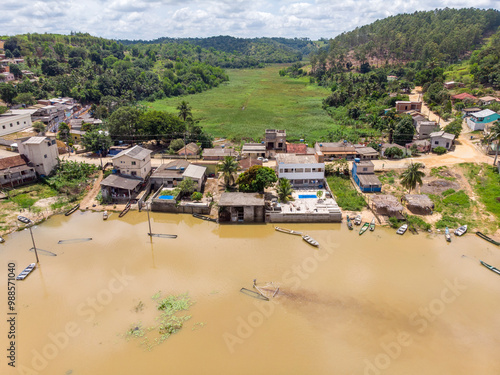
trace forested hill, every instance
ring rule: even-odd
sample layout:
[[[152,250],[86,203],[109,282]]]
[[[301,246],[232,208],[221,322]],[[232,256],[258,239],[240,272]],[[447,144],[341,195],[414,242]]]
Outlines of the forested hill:
[[[409,14],[401,14],[380,20],[368,25],[357,28],[352,31],[343,33],[330,41],[330,56],[337,59],[348,58],[355,63],[372,62],[378,60],[384,62],[397,63],[421,60],[425,62],[434,59],[451,63],[468,56],[470,52],[482,44],[485,38],[490,36],[500,27],[500,11],[492,9],[484,10],[471,8],[467,9],[453,9],[445,8],[432,11],[422,11]]]
[[[234,68],[258,65],[262,63],[286,63],[300,61],[303,55],[307,55],[311,52],[317,50],[315,44],[307,38],[255,38],[251,39],[245,38],[239,38],[228,36],[216,36],[205,38],[171,38],[165,37],[149,41],[139,40],[118,40],[128,47],[133,46],[172,44],[188,44],[200,47],[209,50],[212,54],[218,58],[211,60],[215,65]]]

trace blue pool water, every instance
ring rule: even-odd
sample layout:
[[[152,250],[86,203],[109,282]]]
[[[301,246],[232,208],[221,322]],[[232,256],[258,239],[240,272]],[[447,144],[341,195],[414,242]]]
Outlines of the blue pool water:
[[[298,196],[300,199],[313,198],[317,198],[317,195],[310,194],[306,194],[302,195],[299,194]]]
[[[174,198],[174,196],[168,195],[162,195],[157,197],[159,198],[157,199],[168,200],[173,200]]]

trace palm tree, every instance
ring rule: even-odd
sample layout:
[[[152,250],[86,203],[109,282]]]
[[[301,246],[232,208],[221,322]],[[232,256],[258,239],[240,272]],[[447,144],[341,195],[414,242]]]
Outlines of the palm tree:
[[[417,183],[421,186],[423,184],[422,179],[425,175],[425,173],[419,170],[425,167],[422,163],[411,163],[405,171],[401,175],[400,181],[402,186],[409,189],[409,192],[416,187]]]
[[[495,157],[493,163],[494,167],[495,166],[497,162],[499,149],[500,145],[500,120],[499,122],[498,120],[494,122],[490,128],[490,133],[489,138],[490,142],[496,140],[496,150]]]
[[[186,101],[182,101],[177,107],[178,112],[179,110],[178,117],[180,118],[185,122],[188,118],[192,118],[192,114],[191,109],[192,109]]]
[[[294,191],[290,182],[287,178],[280,178],[278,182],[276,190],[277,190],[278,196],[281,202],[286,202],[289,200],[292,193]]]
[[[234,158],[230,156],[226,156],[222,161],[217,167],[218,171],[222,172],[224,179],[225,186],[228,187],[234,184],[235,180],[235,174],[237,170],[238,166],[238,164]]]

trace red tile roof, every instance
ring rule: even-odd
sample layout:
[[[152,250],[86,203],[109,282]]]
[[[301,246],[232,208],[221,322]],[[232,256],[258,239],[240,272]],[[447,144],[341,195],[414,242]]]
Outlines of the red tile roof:
[[[307,145],[305,144],[295,144],[287,143],[286,146],[286,151],[287,153],[302,154],[306,154],[307,152]]]
[[[466,99],[470,99],[477,100],[477,98],[470,94],[466,93],[460,93],[462,94],[454,95],[453,94],[452,99],[462,100]]]
[[[22,156],[21,155],[17,155],[15,156],[3,158],[0,159],[0,170],[25,165],[27,164],[27,160]]]

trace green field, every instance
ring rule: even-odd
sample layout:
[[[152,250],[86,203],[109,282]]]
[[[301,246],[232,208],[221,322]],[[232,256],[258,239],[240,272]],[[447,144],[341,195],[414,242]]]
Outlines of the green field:
[[[293,79],[286,77],[280,77],[278,73],[284,66],[275,64],[262,69],[234,70],[226,70],[230,80],[216,88],[202,93],[181,97],[168,98],[151,103],[143,102],[146,106],[158,110],[165,110],[172,113],[176,113],[176,107],[181,100],[185,100],[191,105],[194,118],[200,120],[200,124],[207,131],[215,137],[229,138],[237,141],[241,139],[252,139],[259,141],[263,138],[265,129],[287,129],[287,140],[296,140],[303,138],[311,142],[325,135],[333,124],[332,120],[321,107],[323,99],[329,94],[329,90],[309,83],[309,78]]]

